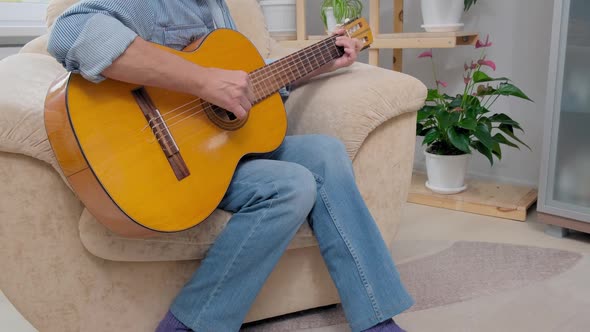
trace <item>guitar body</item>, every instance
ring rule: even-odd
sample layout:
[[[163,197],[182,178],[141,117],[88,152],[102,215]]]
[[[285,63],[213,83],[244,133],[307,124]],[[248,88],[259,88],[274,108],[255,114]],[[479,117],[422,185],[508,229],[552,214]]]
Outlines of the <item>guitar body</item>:
[[[223,127],[215,123],[200,100],[196,101],[195,96],[149,87],[142,88],[159,111],[178,151],[172,162],[152,129],[153,123],[142,110],[134,94],[140,86],[109,80],[96,84],[89,82],[79,75],[68,74],[53,83],[46,100],[45,120],[50,142],[62,169],[70,184],[91,213],[112,231],[122,235],[137,237],[154,235],[158,232],[176,232],[191,228],[207,218],[216,208],[224,196],[239,161],[245,154],[270,152],[280,145],[286,133],[287,124],[284,106],[278,92],[256,104],[252,109],[247,120],[236,128]],[[194,51],[183,52],[161,47],[201,66],[244,71],[249,73],[265,65],[264,60],[249,40],[238,32],[222,29],[210,33]],[[172,163],[181,157],[181,171],[173,170]]]

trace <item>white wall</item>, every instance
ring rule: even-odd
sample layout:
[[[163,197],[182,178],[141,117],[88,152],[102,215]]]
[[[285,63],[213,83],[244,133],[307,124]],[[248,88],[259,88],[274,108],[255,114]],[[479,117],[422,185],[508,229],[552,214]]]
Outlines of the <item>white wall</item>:
[[[18,53],[18,52],[20,48],[16,47],[1,47],[0,45],[0,60],[10,55]]]
[[[469,173],[474,176],[492,178],[499,181],[537,185],[541,158],[544,113],[553,7],[553,0],[480,0],[465,16],[466,30],[481,32],[484,36],[489,33],[494,44],[488,53],[488,58],[496,62],[498,69],[493,75],[509,77],[534,100],[535,104],[514,99],[505,100],[496,104],[493,111],[506,113],[521,123],[526,132],[521,137],[533,150],[524,149],[520,151],[505,147],[503,160],[491,167],[485,157],[475,154],[470,166]],[[480,55],[473,47],[462,47],[455,49],[435,50],[435,60],[437,64],[440,78],[450,83],[448,91],[454,93],[462,87],[463,63],[472,57],[476,57]],[[427,61],[415,59],[421,50],[404,50],[404,72],[416,77],[432,87],[432,73]],[[420,0],[406,0],[405,5],[405,31],[421,31]],[[311,34],[320,34],[324,30],[318,15],[320,1],[308,1],[308,23]],[[381,32],[392,32],[392,0],[382,0]],[[390,68],[392,52],[387,50],[381,57],[382,66]],[[420,145],[417,144],[416,168],[422,168],[424,163]]]

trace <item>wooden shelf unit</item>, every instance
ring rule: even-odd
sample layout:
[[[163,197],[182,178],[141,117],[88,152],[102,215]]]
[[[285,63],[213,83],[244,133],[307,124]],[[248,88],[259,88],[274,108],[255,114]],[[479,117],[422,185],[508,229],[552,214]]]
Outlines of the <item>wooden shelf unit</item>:
[[[466,191],[453,195],[443,195],[434,193],[425,187],[425,182],[427,178],[426,174],[419,172],[414,172],[411,185],[408,196],[408,202],[418,204],[489,216],[526,222],[528,209],[537,201],[538,194],[535,188],[514,185],[502,183],[498,183],[475,179],[471,179],[467,180],[468,187]]]
[[[394,33],[380,33],[379,26],[380,0],[370,0],[370,8],[369,23],[374,36],[374,41],[369,51],[369,64],[374,65],[379,65],[379,53],[381,49],[394,49],[393,63],[395,71],[401,71],[403,62],[402,50],[410,48],[453,48],[457,46],[468,45],[475,45],[479,37],[478,33],[470,32],[454,32],[440,33],[418,32],[403,33],[403,0],[394,0],[393,20],[394,24]],[[310,45],[326,37],[324,36],[307,36],[307,30],[305,12],[306,0],[297,0],[296,4],[297,22],[297,40],[284,40],[280,41],[281,45],[292,48],[302,48]]]

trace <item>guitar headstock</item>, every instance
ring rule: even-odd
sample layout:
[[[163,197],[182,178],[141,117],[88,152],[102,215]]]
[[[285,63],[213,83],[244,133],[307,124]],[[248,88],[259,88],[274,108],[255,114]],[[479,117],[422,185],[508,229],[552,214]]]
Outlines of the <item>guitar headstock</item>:
[[[344,23],[342,27],[350,38],[355,38],[361,40],[363,43],[363,50],[367,48],[372,44],[373,40],[373,36],[369,25],[366,20],[367,19],[361,18],[357,18],[359,19],[352,20],[346,23]]]

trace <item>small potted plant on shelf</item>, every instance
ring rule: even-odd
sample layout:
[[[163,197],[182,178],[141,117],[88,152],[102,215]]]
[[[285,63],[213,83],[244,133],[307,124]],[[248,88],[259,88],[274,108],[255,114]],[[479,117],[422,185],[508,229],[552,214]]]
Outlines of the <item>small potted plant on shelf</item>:
[[[354,19],[360,17],[362,12],[363,6],[361,0],[324,0],[321,5],[321,16],[327,33],[333,32],[336,28],[336,27],[345,23],[347,19]]]
[[[458,31],[462,29],[464,25],[461,21],[463,11],[469,10],[478,0],[421,0],[421,6],[424,24],[422,28],[429,32],[447,32]]]
[[[499,161],[502,156],[501,145],[518,148],[517,142],[529,148],[523,141],[516,136],[515,130],[523,131],[519,124],[504,113],[493,114],[490,110],[501,96],[510,96],[533,101],[506,77],[493,78],[483,71],[489,69],[496,70],[496,63],[486,58],[485,50],[492,45],[488,36],[484,42],[478,41],[475,48],[484,50],[477,60],[465,64],[463,77],[464,87],[462,93],[453,96],[441,91],[449,85],[438,79],[433,59],[432,50],[421,53],[418,58],[430,58],[433,66],[435,89],[429,89],[426,104],[418,113],[417,126],[417,136],[424,136],[423,145],[427,146],[425,153],[428,180],[425,185],[434,192],[444,194],[455,194],[467,189],[464,180],[468,162],[473,150],[484,155],[493,166],[495,156]]]

